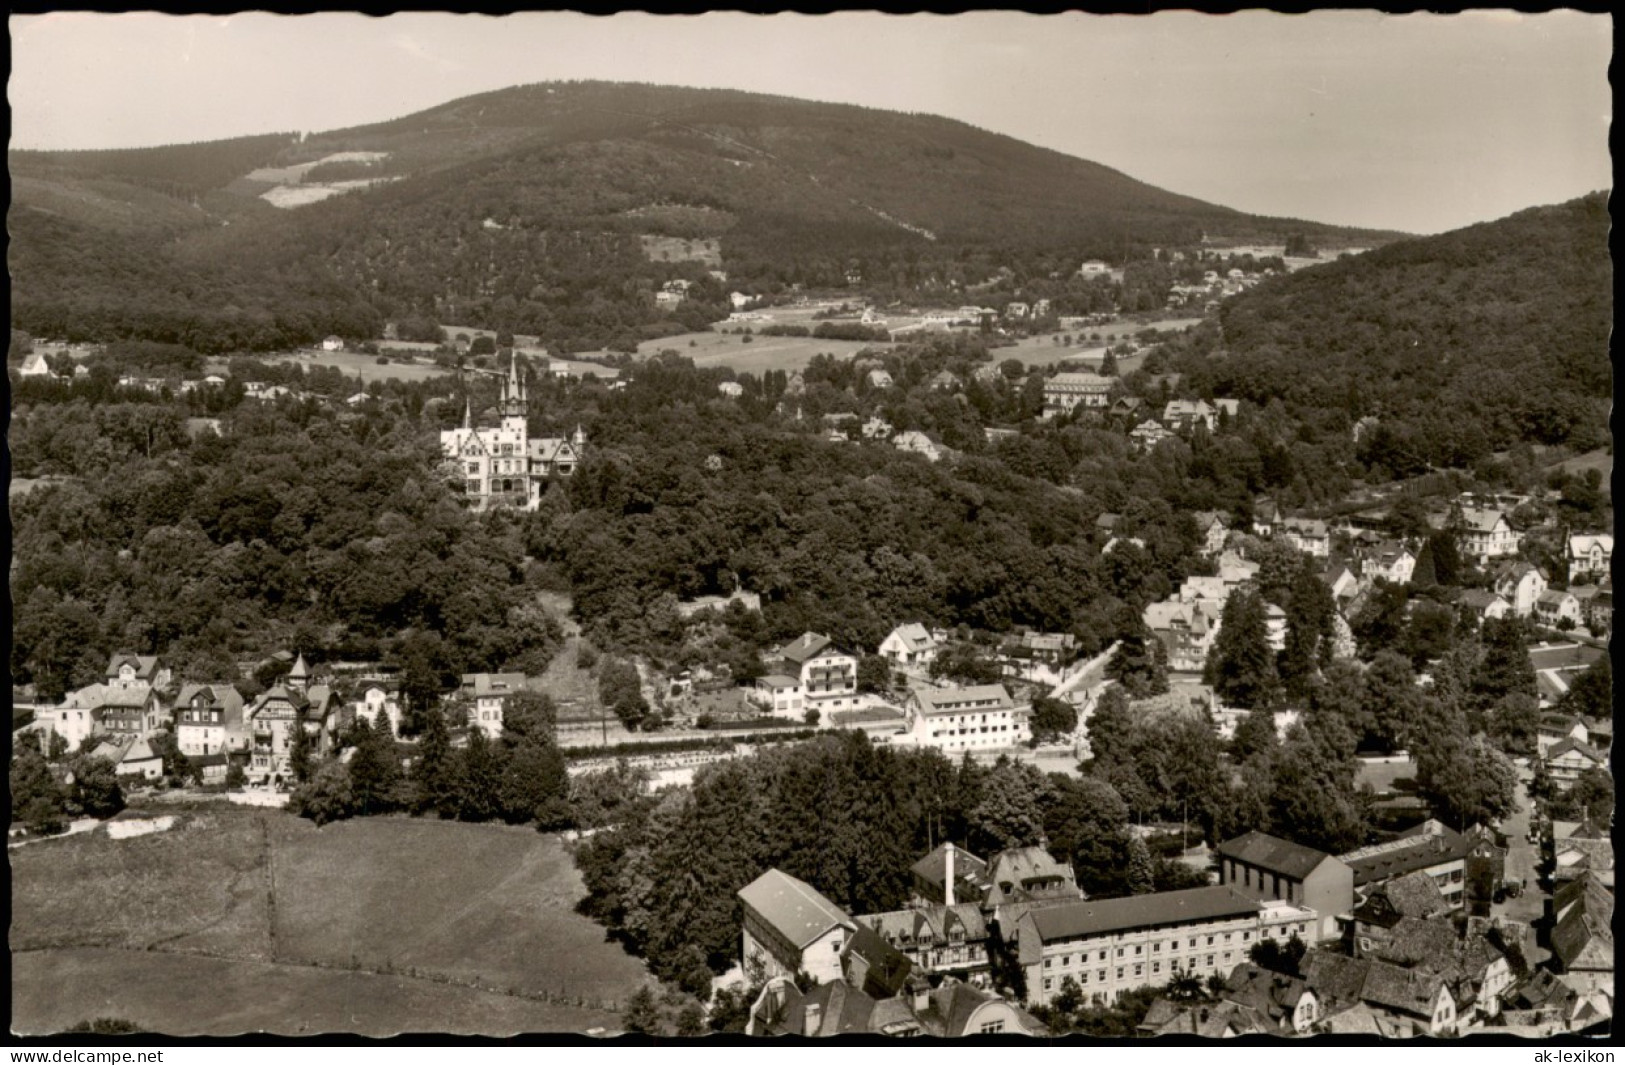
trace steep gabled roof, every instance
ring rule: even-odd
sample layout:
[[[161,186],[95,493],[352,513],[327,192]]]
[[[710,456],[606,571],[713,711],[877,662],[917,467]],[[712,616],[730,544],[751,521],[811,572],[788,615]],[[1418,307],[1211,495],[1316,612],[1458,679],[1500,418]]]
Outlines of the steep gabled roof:
[[[1604,756],[1588,744],[1570,737],[1565,737],[1552,745],[1548,750],[1545,757],[1547,761],[1554,760],[1572,751],[1577,752],[1586,759],[1600,765],[1605,761]]]
[[[911,650],[916,652],[924,650],[933,645],[934,641],[929,630],[922,623],[903,623],[893,630],[893,634]]]
[[[1553,909],[1556,919],[1551,935],[1552,951],[1567,970],[1612,970],[1614,966],[1614,944],[1612,928],[1613,894],[1588,872],[1576,879],[1558,887],[1554,894]]]
[[[863,969],[862,992],[880,1000],[895,995],[903,986],[913,967],[909,959],[868,926],[859,922],[842,951],[843,971],[850,983],[858,966]]]
[[[1354,958],[1326,950],[1314,949],[1305,954],[1301,967],[1306,982],[1320,1000],[1321,1014],[1330,1014],[1353,1006],[1359,1002],[1370,963],[1367,959]]]
[[[826,649],[832,649],[832,641],[826,636],[808,631],[790,643],[783,646],[778,652],[778,656],[799,665],[815,657]]]
[[[1450,907],[1442,895],[1434,878],[1425,872],[1417,871],[1396,878],[1374,890],[1373,894],[1380,892],[1387,900],[1393,911],[1402,918],[1425,918],[1444,911]]]
[[[808,884],[775,868],[769,870],[737,893],[739,897],[782,935],[799,948],[804,947],[835,927],[854,928],[856,924],[842,909]]]
[[[961,847],[954,846],[956,892],[961,884],[977,884],[979,893],[988,884],[987,875],[988,865],[986,861]],[[951,844],[945,843],[940,845],[911,866],[912,872],[919,878],[942,893],[946,882],[946,851]]]
[[[1371,961],[1361,993],[1361,1000],[1369,1004],[1410,1015],[1431,1019],[1434,1002],[1445,983],[1442,974],[1422,969],[1406,969],[1383,961]]]
[[[1470,530],[1483,533],[1493,532],[1497,525],[1505,520],[1504,515],[1501,511],[1497,510],[1474,508],[1462,508],[1461,512],[1465,526]]]

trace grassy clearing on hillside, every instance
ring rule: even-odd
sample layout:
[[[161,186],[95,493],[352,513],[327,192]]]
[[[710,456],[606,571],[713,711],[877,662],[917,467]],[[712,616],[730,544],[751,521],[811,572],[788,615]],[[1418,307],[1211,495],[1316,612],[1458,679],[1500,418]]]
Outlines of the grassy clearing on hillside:
[[[753,336],[750,344],[743,343],[743,336],[707,331],[677,335],[644,342],[638,346],[638,357],[646,358],[666,349],[673,349],[702,368],[721,366],[729,367],[740,373],[760,374],[766,370],[783,370],[787,372],[804,368],[815,354],[825,352],[843,359],[866,347],[884,350],[891,348],[891,344],[796,337]]]
[[[647,977],[643,964],[606,940],[602,929],[573,910],[584,888],[559,839],[522,828],[396,819],[357,820],[319,828],[286,813],[228,808],[190,812],[169,832],[114,842],[99,832],[22,848],[12,854],[14,978],[26,959],[29,994],[14,997],[14,1028],[41,1033],[96,1016],[122,1017],[163,1032],[224,1034],[264,1027],[285,1032],[302,1019],[316,1030],[347,1030],[382,1036],[404,1029],[505,1034],[514,1031],[614,1026],[621,1004]],[[420,1004],[417,1014],[372,1000],[402,988]],[[327,1015],[334,994],[346,1010]],[[384,991],[368,980],[391,980]]]
[[[504,1037],[527,1032],[581,1032],[593,1027],[618,1028],[618,1017],[603,1011],[539,1001],[408,977],[165,953],[85,948],[55,951],[12,954],[12,1029],[23,1035],[51,1034],[97,1016],[128,1020],[145,1030],[180,1036],[231,1036],[259,1032],[290,1036],[345,1032],[380,1038],[413,1031]]]
[[[689,239],[654,235],[640,235],[641,249],[648,260],[660,262],[698,261],[713,269],[721,269],[722,259],[719,240],[712,238]]]
[[[279,850],[275,862],[278,949],[293,957],[342,966],[357,958],[365,967],[387,971],[426,970],[477,984],[530,993],[558,993],[605,1001],[622,1001],[643,975],[642,963],[604,941],[604,930],[572,910],[584,891],[572,862],[557,838],[519,827],[481,826],[399,819],[369,819],[327,825],[297,847]]]
[[[1604,491],[1607,490],[1613,466],[1613,456],[1605,449],[1599,449],[1564,460],[1549,468],[1560,469],[1569,474],[1581,473],[1589,469],[1596,469],[1602,475]]]
[[[104,946],[142,949],[194,937],[243,957],[270,957],[263,879],[267,837],[259,815],[231,810],[186,814],[173,830],[114,842],[100,831],[21,848],[12,853],[12,950],[68,946]],[[224,938],[210,933],[223,926],[238,933]]]
[[[346,351],[334,352],[304,350],[291,355],[268,356],[268,361],[294,362],[311,367],[336,367],[352,378],[359,376],[364,384],[379,380],[396,380],[417,381],[437,378],[453,371],[440,366],[404,362],[392,357],[388,364],[379,364],[376,356],[363,353]]]

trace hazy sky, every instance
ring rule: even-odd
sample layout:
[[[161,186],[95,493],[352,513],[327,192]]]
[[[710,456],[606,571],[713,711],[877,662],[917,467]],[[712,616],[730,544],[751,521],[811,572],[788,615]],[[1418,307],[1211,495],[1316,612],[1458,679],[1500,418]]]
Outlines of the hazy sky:
[[[553,79],[603,79],[735,88],[946,116],[1105,164],[1169,190],[1257,213],[1430,234],[1610,186],[1610,18],[1573,12],[1394,16],[1346,11],[1302,15],[1161,13],[1150,17],[989,13],[949,16],[705,14],[696,16],[535,14],[501,17],[436,14],[175,16],[68,12],[11,17],[13,148],[130,147],[278,131],[321,131],[393,118],[476,92]]]

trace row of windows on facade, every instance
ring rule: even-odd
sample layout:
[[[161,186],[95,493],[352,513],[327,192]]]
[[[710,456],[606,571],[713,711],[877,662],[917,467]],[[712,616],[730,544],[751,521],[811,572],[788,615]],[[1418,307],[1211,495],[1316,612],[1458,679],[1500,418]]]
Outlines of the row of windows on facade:
[[[1200,968],[1215,968],[1217,955],[1210,954],[1206,956],[1205,964],[1196,958],[1187,959],[1185,970]],[[1086,970],[1080,970],[1076,975],[1079,985],[1086,985],[1090,984],[1090,973]],[[1133,977],[1144,977],[1144,963],[1133,964]],[[1109,970],[1100,968],[1097,972],[1097,982],[1107,983]],[[1233,952],[1222,953],[1222,963],[1227,969],[1233,961]],[[1054,991],[1055,979],[1047,976],[1043,981],[1045,991]],[[1115,979],[1120,980],[1125,979],[1126,966],[1120,966],[1115,968]],[[1182,970],[1178,959],[1172,959],[1170,963],[1170,973],[1177,973]],[[1151,962],[1151,974],[1161,974],[1161,962]]]
[[[978,734],[978,728],[973,727],[968,728],[941,730],[934,730],[932,734],[933,738],[944,736],[953,736],[957,735]],[[1010,730],[1011,726],[1001,725],[997,726],[980,726],[979,734],[985,734],[991,732],[1005,732]]]
[[[1307,930],[1306,922],[1293,925],[1282,925],[1277,928],[1276,934],[1283,936],[1291,934],[1305,935]],[[1072,954],[1057,958],[1053,957],[1045,959],[1044,968],[1050,968],[1052,961],[1059,961],[1062,967],[1072,964]],[[1187,949],[1196,950],[1203,936],[1190,936],[1188,942]],[[1216,944],[1219,933],[1205,935],[1205,946],[1212,946]],[[1171,953],[1180,951],[1179,940],[1177,936],[1168,943]],[[1151,943],[1151,953],[1161,953],[1163,944],[1161,940]],[[1249,929],[1241,932],[1242,943],[1251,943],[1252,934]],[[1234,932],[1223,932],[1223,944],[1233,943]],[[1085,950],[1077,956],[1079,964],[1087,963],[1089,950]],[[1106,948],[1098,951],[1097,961],[1106,961],[1109,952]],[[1144,944],[1134,944],[1133,950],[1135,956],[1144,954]],[[1125,956],[1127,946],[1118,946],[1115,955],[1120,958]],[[1261,938],[1269,938],[1270,932],[1261,932]]]

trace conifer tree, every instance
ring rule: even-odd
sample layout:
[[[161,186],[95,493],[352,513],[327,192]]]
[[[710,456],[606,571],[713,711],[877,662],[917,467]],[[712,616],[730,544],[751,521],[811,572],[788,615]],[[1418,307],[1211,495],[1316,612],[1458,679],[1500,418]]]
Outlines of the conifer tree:
[[[1243,590],[1232,594],[1225,604],[1219,633],[1209,656],[1211,680],[1220,698],[1229,706],[1247,709],[1268,707],[1277,685],[1273,656],[1269,644],[1263,600],[1254,592]]]
[[[501,783],[502,769],[498,750],[478,727],[470,727],[467,746],[462,753],[462,779],[460,783],[457,817],[465,821],[489,821],[501,814]]]
[[[420,813],[435,808],[445,817],[455,816],[455,789],[449,786],[448,775],[452,755],[449,733],[443,713],[436,708],[425,716],[424,730],[416,752],[416,759],[412,768],[416,794],[415,802]]]
[[[1152,893],[1155,889],[1153,860],[1145,840],[1139,834],[1130,834],[1128,844],[1128,871],[1127,878],[1130,892],[1135,895]]]
[[[294,719],[289,748],[289,766],[295,781],[302,784],[310,780],[313,769],[314,746],[305,727],[305,720],[303,712],[297,712]]]

